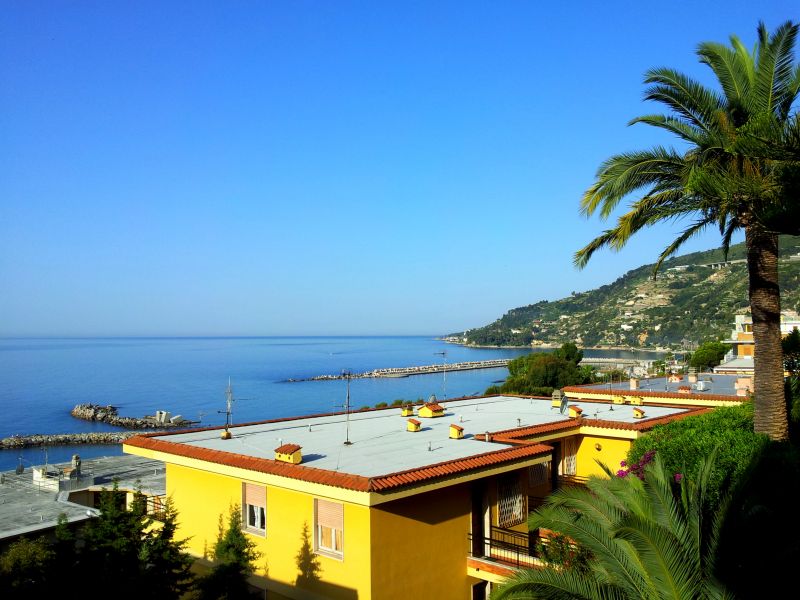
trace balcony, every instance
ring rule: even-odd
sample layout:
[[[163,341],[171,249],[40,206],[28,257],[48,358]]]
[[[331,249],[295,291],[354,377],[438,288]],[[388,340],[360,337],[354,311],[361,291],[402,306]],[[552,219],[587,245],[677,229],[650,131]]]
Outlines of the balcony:
[[[475,538],[472,534],[468,534],[468,557],[496,563],[515,568],[530,567],[538,564],[535,552],[535,547],[538,537],[535,532],[525,533],[492,526],[489,537]]]

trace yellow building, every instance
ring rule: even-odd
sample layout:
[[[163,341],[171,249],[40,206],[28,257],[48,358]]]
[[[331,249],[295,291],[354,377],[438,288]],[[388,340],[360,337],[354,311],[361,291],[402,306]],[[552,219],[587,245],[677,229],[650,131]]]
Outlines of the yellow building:
[[[610,402],[615,405],[629,405],[642,406],[647,405],[712,407],[740,405],[753,388],[751,378],[727,374],[701,374],[691,373],[687,375],[675,375],[643,379],[633,378],[620,382],[601,383],[567,386],[562,389],[569,402],[580,400],[582,404],[587,400],[598,402]]]
[[[574,483],[600,471],[595,458],[615,467],[623,460],[632,441],[654,425],[709,409],[693,407],[648,406],[645,417],[636,418],[633,407],[582,400],[582,418],[570,418],[546,398],[494,396],[440,402],[441,411],[449,419],[429,419],[419,432],[407,432],[407,418],[394,409],[272,421],[230,427],[231,439],[222,439],[218,428],[149,434],[131,438],[123,445],[126,452],[163,461],[166,465],[166,489],[179,514],[178,538],[189,538],[189,551],[196,556],[208,555],[217,537],[219,519],[235,504],[242,508],[242,527],[261,553],[253,583],[269,591],[269,598],[320,598],[374,600],[428,598],[465,600],[485,597],[491,586],[518,567],[534,565],[536,532],[527,531],[527,516],[556,486]],[[297,556],[306,542],[313,549],[316,571]]]
[[[752,375],[754,371],[753,359],[755,352],[755,345],[753,334],[752,315],[739,314],[735,316],[734,326],[729,340],[724,340],[725,344],[730,344],[732,348],[725,357],[723,363],[714,368],[714,373],[718,373],[738,375]],[[800,317],[795,311],[782,311],[780,319],[780,328],[782,336],[787,336],[796,328],[800,328]]]

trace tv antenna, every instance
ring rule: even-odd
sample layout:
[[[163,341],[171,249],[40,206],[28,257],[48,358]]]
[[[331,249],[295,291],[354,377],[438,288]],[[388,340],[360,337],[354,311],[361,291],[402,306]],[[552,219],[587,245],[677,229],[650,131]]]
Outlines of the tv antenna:
[[[226,416],[225,428],[221,436],[224,439],[230,439],[231,435],[229,429],[232,424],[232,405],[234,401],[231,380],[229,376],[228,384],[225,392],[226,396],[226,411],[216,411],[220,414],[224,413]]]
[[[344,445],[351,445],[352,443],[349,438],[349,434],[350,406],[350,382],[352,378],[352,371],[348,370],[342,370],[342,376],[346,381],[346,397],[344,407],[345,412],[346,416],[346,437]]]
[[[447,350],[442,350],[444,351],[433,353],[436,355],[443,355],[443,400],[447,400],[446,389],[446,384],[447,362]]]

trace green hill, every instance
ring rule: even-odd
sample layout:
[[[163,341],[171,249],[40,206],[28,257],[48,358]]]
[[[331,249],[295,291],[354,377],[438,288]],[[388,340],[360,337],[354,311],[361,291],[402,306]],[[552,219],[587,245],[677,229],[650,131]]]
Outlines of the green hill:
[[[744,243],[731,246],[727,264],[711,266],[724,260],[720,249],[693,253],[673,258],[664,263],[656,279],[652,278],[652,264],[631,270],[610,284],[555,301],[544,301],[511,310],[490,325],[450,335],[448,339],[472,345],[523,346],[574,341],[582,346],[626,346],[638,348],[677,348],[711,339],[726,339],[730,334],[735,314],[745,312],[749,308]],[[800,310],[800,237],[781,236],[780,282],[783,309]]]

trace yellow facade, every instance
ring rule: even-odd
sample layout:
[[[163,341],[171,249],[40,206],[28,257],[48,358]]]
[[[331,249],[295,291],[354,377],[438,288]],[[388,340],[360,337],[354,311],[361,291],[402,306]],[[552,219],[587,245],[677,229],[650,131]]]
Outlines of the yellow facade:
[[[620,438],[595,435],[581,435],[579,441],[576,462],[577,468],[576,475],[581,478],[587,478],[591,476],[606,476],[596,461],[601,461],[615,472],[619,469],[620,461],[625,460],[633,440]]]
[[[300,571],[296,558],[302,544],[304,525],[308,528],[309,543],[314,544],[314,495],[274,486],[266,486],[266,535],[246,534],[255,542],[261,557],[257,563],[257,580],[266,588],[297,598],[320,596],[334,599],[371,598],[370,581],[370,508],[344,502],[344,550],[342,559],[318,554],[321,579],[298,589],[296,585]],[[227,520],[229,506],[242,503],[242,482],[258,483],[200,470],[167,464],[167,493],[172,496],[179,515],[178,538],[189,538],[188,551],[196,556],[209,555],[217,537],[219,516]]]
[[[372,600],[399,600],[414,598],[421,600],[429,598],[461,600],[469,600],[471,586],[478,581],[467,576],[467,534],[470,530],[470,485],[459,485],[376,506],[371,512],[371,529],[373,542],[371,554]]]

